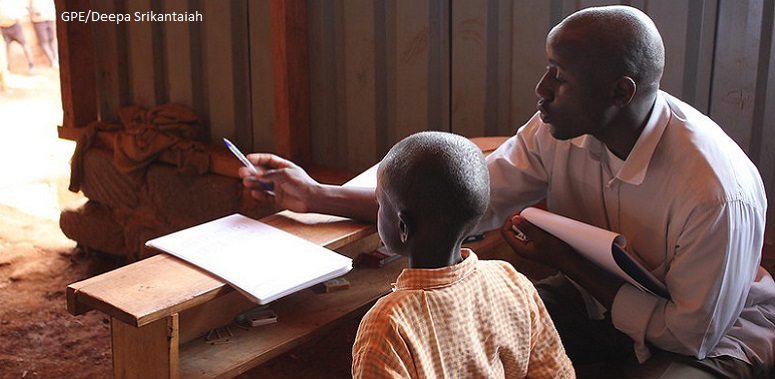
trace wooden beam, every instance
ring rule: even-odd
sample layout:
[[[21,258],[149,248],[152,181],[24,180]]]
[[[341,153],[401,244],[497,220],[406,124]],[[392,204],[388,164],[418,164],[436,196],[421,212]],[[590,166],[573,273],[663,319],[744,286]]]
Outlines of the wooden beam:
[[[77,19],[57,17],[57,33],[60,62],[60,77],[63,112],[63,124],[59,130],[60,137],[71,139],[77,134],[73,132],[73,128],[83,127],[97,119],[97,112],[94,46],[92,32],[89,24],[78,20],[78,16],[86,18],[90,8],[90,0],[56,0],[55,4],[58,16],[68,11],[67,16],[73,16]]]
[[[298,163],[303,164],[311,161],[310,99],[306,5],[304,0],[272,0],[270,4],[271,23],[273,36],[272,43],[274,84],[276,149],[277,153]]]

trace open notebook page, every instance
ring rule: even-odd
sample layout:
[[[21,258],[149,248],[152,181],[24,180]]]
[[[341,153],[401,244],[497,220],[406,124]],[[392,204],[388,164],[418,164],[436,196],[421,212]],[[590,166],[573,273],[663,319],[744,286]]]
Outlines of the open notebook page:
[[[161,250],[191,263],[219,277],[232,285],[258,304],[265,304],[281,297],[319,283],[343,275],[352,269],[352,259],[261,222],[239,214],[234,214],[219,219],[176,232],[148,241],[145,245]]]

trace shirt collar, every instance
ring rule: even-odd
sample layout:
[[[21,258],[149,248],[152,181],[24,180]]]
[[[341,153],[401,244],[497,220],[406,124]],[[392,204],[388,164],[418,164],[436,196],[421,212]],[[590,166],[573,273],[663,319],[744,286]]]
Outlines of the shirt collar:
[[[672,116],[671,108],[663,92],[659,91],[649,119],[620,171],[615,177],[623,182],[635,185],[641,184],[645,178],[649,164],[664,131]],[[575,146],[589,150],[590,154],[598,160],[604,159],[605,145],[591,135],[584,135],[575,138],[570,141]]]
[[[474,252],[469,249],[463,248],[460,253],[464,260],[460,263],[455,265],[433,269],[420,269],[408,268],[404,269],[398,277],[394,286],[394,291],[401,290],[416,290],[423,289],[425,290],[446,287],[458,282],[476,270],[478,258]]]

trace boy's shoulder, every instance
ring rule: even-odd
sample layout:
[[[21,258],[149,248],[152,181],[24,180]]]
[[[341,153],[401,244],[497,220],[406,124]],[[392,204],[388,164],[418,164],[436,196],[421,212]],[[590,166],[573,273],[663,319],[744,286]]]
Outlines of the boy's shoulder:
[[[522,273],[516,270],[512,264],[508,262],[501,260],[491,260],[485,259],[483,260],[479,260],[478,265],[478,269],[502,274],[507,276],[520,283],[524,283],[525,282],[530,283],[530,280]]]

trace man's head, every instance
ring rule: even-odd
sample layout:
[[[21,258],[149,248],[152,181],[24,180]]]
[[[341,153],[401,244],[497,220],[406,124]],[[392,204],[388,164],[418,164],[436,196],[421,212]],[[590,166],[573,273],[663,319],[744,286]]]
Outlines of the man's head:
[[[569,139],[585,134],[595,135],[605,133],[605,129],[618,122],[631,111],[643,113],[645,107],[650,109],[659,87],[664,65],[664,47],[661,37],[652,20],[638,9],[626,6],[609,6],[584,9],[569,16],[551,30],[547,38],[547,70],[536,87],[536,93],[540,99],[538,105],[543,120],[550,125],[553,137],[560,139]]]
[[[462,136],[443,132],[421,132],[412,135],[397,143],[381,162],[378,170],[377,197],[380,207],[378,214],[378,230],[383,242],[393,252],[409,256],[412,262],[437,262],[450,258],[443,255],[457,252],[463,239],[479,221],[489,203],[489,175],[483,155],[476,145]],[[435,257],[415,257],[414,253],[442,255]]]

